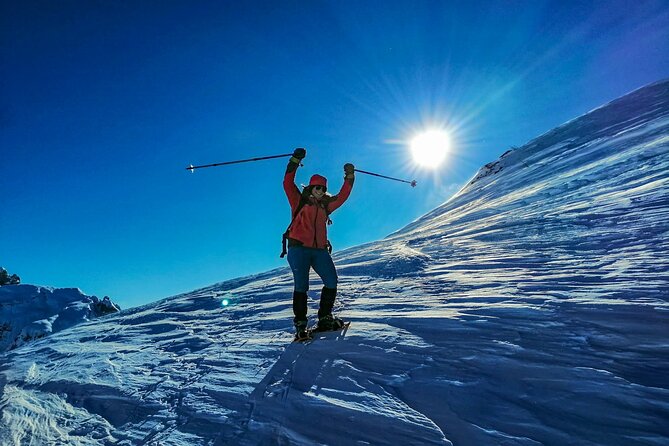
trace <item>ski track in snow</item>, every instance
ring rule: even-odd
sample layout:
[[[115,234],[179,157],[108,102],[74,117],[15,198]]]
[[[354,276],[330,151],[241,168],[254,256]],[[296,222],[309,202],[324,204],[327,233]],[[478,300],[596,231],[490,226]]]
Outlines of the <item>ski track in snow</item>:
[[[1,356],[0,444],[205,445],[311,445],[315,444],[392,445],[669,445],[669,206],[669,81],[646,87],[553,130],[483,168],[473,180],[444,205],[383,240],[337,253],[335,259],[340,275],[340,292],[335,311],[353,322],[347,333],[325,333],[309,344],[292,343],[291,271],[285,268],[216,285],[69,328]],[[315,312],[320,284],[312,281],[310,312]],[[230,299],[230,306],[220,306],[223,297]]]

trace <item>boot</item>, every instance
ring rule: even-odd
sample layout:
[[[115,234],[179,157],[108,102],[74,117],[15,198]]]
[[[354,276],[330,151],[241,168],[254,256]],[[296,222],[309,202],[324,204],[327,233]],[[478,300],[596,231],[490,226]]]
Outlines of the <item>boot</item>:
[[[295,341],[302,341],[310,339],[311,336],[308,330],[307,312],[308,306],[308,297],[306,293],[302,292],[294,291],[293,297],[294,324],[296,333],[295,336]]]
[[[323,287],[322,289],[320,301],[318,314],[319,320],[324,316],[331,315],[335,300],[336,296],[337,290],[336,288],[331,288]]]
[[[332,315],[332,311],[337,291],[336,288],[331,288],[323,287],[322,290],[318,315],[319,319],[316,330],[319,331],[328,331],[337,330],[343,327],[344,323],[343,320]]]
[[[295,341],[304,341],[313,338],[308,330],[308,324],[306,320],[302,320],[304,321],[299,321],[295,322],[295,328],[296,332],[295,337]]]
[[[294,291],[293,296],[293,302],[294,322],[296,325],[298,321],[307,321],[308,298],[307,293],[303,292]]]

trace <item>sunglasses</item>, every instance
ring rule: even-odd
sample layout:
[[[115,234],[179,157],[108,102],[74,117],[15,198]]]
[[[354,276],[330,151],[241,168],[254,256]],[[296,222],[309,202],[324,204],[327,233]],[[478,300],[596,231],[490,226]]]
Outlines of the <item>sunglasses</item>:
[[[325,186],[317,185],[312,188],[315,190],[322,190],[324,192],[326,191],[326,187]]]

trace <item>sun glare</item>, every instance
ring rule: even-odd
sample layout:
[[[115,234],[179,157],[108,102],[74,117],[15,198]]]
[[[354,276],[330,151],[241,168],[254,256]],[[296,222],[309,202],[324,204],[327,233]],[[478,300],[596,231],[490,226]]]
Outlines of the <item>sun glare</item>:
[[[442,130],[430,130],[417,135],[413,138],[410,144],[410,148],[414,159],[416,163],[422,166],[436,168],[443,162],[450,148],[450,139],[448,133]]]

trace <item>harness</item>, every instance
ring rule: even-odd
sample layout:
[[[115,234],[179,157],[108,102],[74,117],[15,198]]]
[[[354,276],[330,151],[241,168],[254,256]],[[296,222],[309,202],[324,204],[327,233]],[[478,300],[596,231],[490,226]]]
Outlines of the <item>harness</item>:
[[[282,240],[282,253],[280,254],[280,258],[284,258],[287,253],[287,241],[290,230],[297,216],[303,208],[304,206],[308,204],[308,198],[302,195],[295,211],[293,214],[292,219],[286,230],[283,235]],[[327,204],[321,208],[325,211],[328,225],[332,223],[327,210]],[[332,251],[332,246],[329,240],[327,240],[326,248],[330,254]]]

